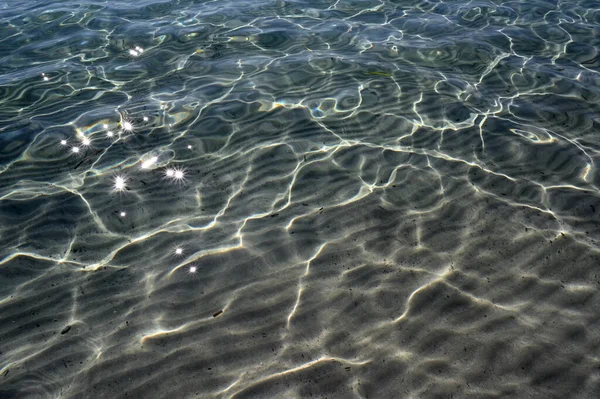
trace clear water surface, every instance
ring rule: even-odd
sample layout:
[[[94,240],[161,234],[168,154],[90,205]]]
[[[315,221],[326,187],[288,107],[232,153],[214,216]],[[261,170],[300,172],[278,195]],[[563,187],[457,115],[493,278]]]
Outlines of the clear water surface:
[[[599,253],[600,177],[600,1],[257,0],[181,1],[9,1],[0,1],[0,398],[531,398],[600,397]]]

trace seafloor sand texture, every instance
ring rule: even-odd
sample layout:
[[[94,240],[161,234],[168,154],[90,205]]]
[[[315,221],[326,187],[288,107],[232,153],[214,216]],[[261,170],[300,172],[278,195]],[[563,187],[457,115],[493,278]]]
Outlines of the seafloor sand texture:
[[[0,398],[600,398],[600,176],[598,172],[600,149],[600,2],[579,0],[570,2],[428,1],[181,1],[163,2],[0,2]]]

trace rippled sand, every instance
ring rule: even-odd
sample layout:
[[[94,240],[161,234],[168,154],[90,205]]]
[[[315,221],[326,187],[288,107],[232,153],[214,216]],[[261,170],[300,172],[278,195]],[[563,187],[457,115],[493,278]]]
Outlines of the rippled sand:
[[[238,1],[104,2],[88,0],[82,3],[2,1],[0,9],[0,398],[600,398],[600,249],[599,245],[600,65],[600,9],[594,1],[557,2],[318,1]]]

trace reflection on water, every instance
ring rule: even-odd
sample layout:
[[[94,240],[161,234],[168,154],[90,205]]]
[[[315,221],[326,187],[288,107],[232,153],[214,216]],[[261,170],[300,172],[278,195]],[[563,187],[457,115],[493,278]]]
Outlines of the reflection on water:
[[[0,1],[0,378],[0,398],[232,397],[236,398],[355,397],[600,397],[597,348],[599,238],[600,68],[600,6],[594,1],[551,2],[344,0],[246,1]]]

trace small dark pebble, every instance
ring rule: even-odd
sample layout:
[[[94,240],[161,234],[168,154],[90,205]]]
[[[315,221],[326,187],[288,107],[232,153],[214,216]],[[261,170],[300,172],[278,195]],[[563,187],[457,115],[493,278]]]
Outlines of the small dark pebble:
[[[4,377],[8,375],[9,371],[9,369],[7,369],[3,374]]]
[[[71,327],[70,325],[66,326],[61,332],[61,334],[65,334],[70,331]]]
[[[219,311],[213,314],[213,317],[216,317],[222,314],[223,312],[223,310],[219,310]]]
[[[279,215],[278,213],[271,215],[271,217],[275,217]]]
[[[351,370],[351,367],[345,367],[346,370]]]

